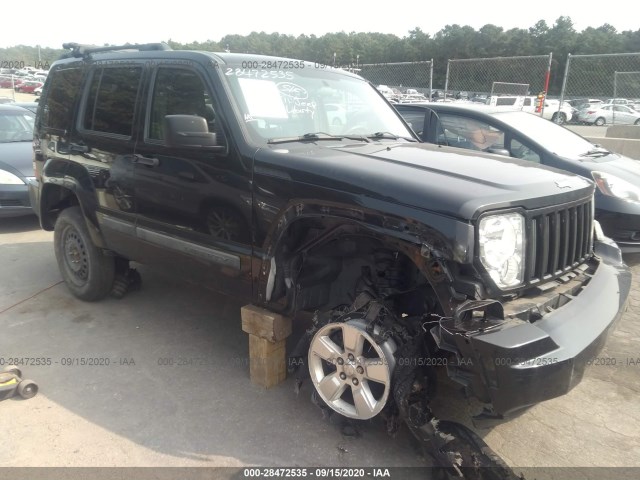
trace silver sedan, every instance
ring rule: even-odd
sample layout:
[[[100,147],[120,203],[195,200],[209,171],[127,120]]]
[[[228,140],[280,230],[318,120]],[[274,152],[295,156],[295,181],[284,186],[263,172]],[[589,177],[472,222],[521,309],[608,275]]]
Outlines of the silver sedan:
[[[589,107],[582,110],[578,113],[578,120],[585,123],[594,124],[599,126],[607,124],[630,124],[640,125],[640,112],[637,111],[627,106],[621,105],[605,105],[599,108]]]

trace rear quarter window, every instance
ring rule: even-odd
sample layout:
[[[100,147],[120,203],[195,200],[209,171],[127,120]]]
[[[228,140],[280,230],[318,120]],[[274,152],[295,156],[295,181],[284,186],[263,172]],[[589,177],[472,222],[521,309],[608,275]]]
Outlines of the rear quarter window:
[[[82,77],[82,69],[79,67],[57,70],[52,75],[44,103],[42,126],[47,128],[59,131],[65,131],[70,128],[73,117],[74,106],[76,101],[76,95],[79,90]]]

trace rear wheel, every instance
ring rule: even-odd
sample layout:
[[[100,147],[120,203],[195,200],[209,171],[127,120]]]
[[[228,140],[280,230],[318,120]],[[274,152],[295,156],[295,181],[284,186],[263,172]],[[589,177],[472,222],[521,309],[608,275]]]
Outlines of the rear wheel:
[[[60,214],[56,222],[54,232],[54,249],[60,272],[67,286],[74,296],[85,301],[94,301],[104,298],[111,292],[115,274],[115,258],[106,256],[93,244],[84,218],[79,207],[75,206],[66,209]]]
[[[552,119],[553,122],[561,125],[566,123],[566,114],[562,113],[563,112],[559,113],[557,112],[553,114]]]
[[[599,117],[595,120],[594,124],[598,126],[602,126],[605,125],[606,122],[604,118],[603,117]]]
[[[640,119],[639,119],[635,121],[634,124],[635,125],[640,125]]]

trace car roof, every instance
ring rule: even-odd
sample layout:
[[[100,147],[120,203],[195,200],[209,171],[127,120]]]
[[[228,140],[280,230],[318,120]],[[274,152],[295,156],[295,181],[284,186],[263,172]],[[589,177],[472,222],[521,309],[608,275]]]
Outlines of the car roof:
[[[38,102],[16,102],[9,105],[14,106],[16,106],[28,109],[29,110],[34,109],[32,108],[37,108],[39,104]]]
[[[475,105],[471,103],[449,103],[439,102],[419,103],[397,104],[402,108],[407,108],[416,107],[424,109],[429,109],[452,113],[457,112],[462,112],[466,113],[471,112],[481,115],[489,115],[501,113],[527,113],[516,107],[508,106],[498,107],[486,105]]]
[[[23,107],[19,106],[16,106],[12,104],[0,104],[0,113],[7,113],[5,112],[14,113],[22,113],[26,112],[29,114],[33,115],[33,113],[27,109]]]
[[[97,60],[150,59],[167,58],[197,61],[207,57],[219,64],[240,64],[248,62],[258,62],[258,66],[263,62],[272,62],[276,63],[290,61],[302,61],[302,60],[283,57],[243,53],[216,52],[193,50],[173,50],[165,44],[149,44],[147,45],[128,45],[117,47],[107,51],[92,51],[92,48],[101,49],[110,47],[102,47],[80,46],[86,48],[85,53],[72,51],[66,54],[53,64],[76,62],[85,59]],[[363,78],[353,73],[326,65],[321,65],[322,70],[331,70],[337,73],[356,78]],[[304,60],[305,67],[320,68],[318,64]]]

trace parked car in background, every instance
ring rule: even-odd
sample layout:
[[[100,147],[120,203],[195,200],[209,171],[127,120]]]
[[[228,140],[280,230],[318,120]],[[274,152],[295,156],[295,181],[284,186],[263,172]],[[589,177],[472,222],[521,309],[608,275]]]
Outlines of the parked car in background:
[[[612,238],[626,252],[640,252],[640,162],[596,146],[572,131],[536,116],[517,111],[503,111],[493,108],[482,108],[459,105],[427,104],[415,105],[395,105],[396,110],[409,122],[423,141],[473,150],[482,150],[557,168],[582,176],[596,183],[595,204],[595,217],[601,224],[605,234]]]
[[[579,111],[578,118],[580,122],[600,126],[607,124],[617,124],[640,125],[640,112],[630,107],[625,105],[605,104],[598,108],[589,107]]]
[[[42,86],[35,88],[33,92],[36,96],[40,96],[42,93],[43,86]]]
[[[24,93],[34,93],[35,89],[43,86],[43,83],[38,81],[26,81],[14,87],[17,92]]]
[[[582,98],[584,99],[570,100],[568,101],[572,106],[578,110],[582,110],[586,108],[598,108],[603,105],[603,101],[599,99],[587,98]]]
[[[542,117],[555,123],[561,124],[561,125],[572,121],[574,114],[574,110],[569,103],[565,102],[564,101],[560,107],[560,101],[555,99],[545,99],[542,113]],[[534,107],[534,111],[529,113],[536,113]]]
[[[31,111],[12,105],[0,105],[0,218],[20,216],[33,214],[28,193],[28,184],[33,178],[33,151],[32,147],[33,137],[34,115]]]
[[[376,87],[379,92],[389,101],[391,102],[395,102],[399,101],[399,97],[402,95],[394,89],[391,88],[386,85],[381,84]]]
[[[501,95],[499,96],[492,96],[487,99],[486,104],[495,107],[502,107],[503,109],[520,110],[541,116],[537,110],[538,98],[533,96]],[[561,124],[571,121],[573,117],[573,111],[572,106],[565,102],[560,108],[560,101],[553,99],[545,99],[541,117],[543,118]]]
[[[415,89],[407,89],[404,94],[399,95],[399,103],[414,103],[427,102],[428,98],[423,94],[419,92]]]
[[[20,77],[12,76],[14,77],[8,76],[3,76],[5,77],[0,77],[0,88],[13,88],[18,85],[23,81]]]
[[[328,122],[331,127],[341,127],[347,123],[346,117],[347,113],[345,107],[340,104],[335,104],[325,104],[324,108],[326,112]]]
[[[633,103],[633,102],[625,98],[609,98],[611,99],[607,99],[604,103],[604,105],[629,105]]]

